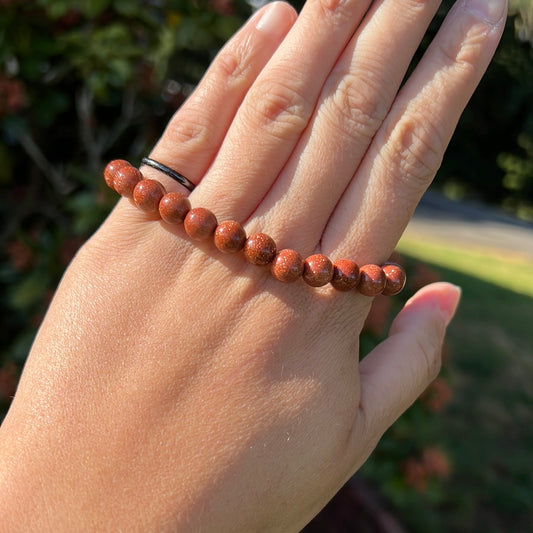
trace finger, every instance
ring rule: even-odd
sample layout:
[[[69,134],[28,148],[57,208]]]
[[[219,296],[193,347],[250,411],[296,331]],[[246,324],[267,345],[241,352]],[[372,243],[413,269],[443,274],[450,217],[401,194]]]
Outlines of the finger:
[[[322,242],[327,249],[341,255],[350,254],[363,263],[385,260],[391,252],[410,218],[421,196],[429,185],[439,167],[445,150],[463,110],[492,58],[502,33],[505,20],[506,0],[466,0],[456,3],[430,47],[398,96],[387,119],[376,135],[354,179],[345,193],[327,227]]]
[[[434,379],[440,370],[442,347],[446,328],[456,311],[461,293],[458,287],[445,283],[435,283],[420,290],[409,300],[393,322],[388,338],[374,349],[360,364],[361,395],[360,406],[360,414],[366,430],[377,438],[413,403]]]
[[[352,177],[375,134],[385,118],[420,42],[441,0],[418,2],[410,0],[383,0],[374,4],[336,64],[325,83],[310,125],[300,140],[287,165],[254,216],[267,216],[268,221],[261,221],[261,225],[283,235],[290,244],[306,254],[316,247],[331,213]],[[286,224],[289,213],[290,225]],[[314,213],[310,220],[308,212]]]
[[[296,13],[292,7],[282,2],[274,2],[257,12],[231,40],[221,50],[196,89],[170,121],[163,135],[151,153],[150,157],[183,174],[194,184],[198,184],[214,158],[234,117],[236,112],[249,88],[281,42],[296,19]],[[181,186],[157,170],[144,166],[143,173],[160,181],[171,190],[178,190]]]
[[[350,1],[326,0],[308,0],[292,29],[249,91],[230,128],[223,144],[208,174],[202,182],[202,187],[194,193],[198,203],[213,209],[223,217],[231,217],[241,221],[248,217],[262,199],[285,164],[313,112],[318,95],[329,72],[360,22],[371,0]]]

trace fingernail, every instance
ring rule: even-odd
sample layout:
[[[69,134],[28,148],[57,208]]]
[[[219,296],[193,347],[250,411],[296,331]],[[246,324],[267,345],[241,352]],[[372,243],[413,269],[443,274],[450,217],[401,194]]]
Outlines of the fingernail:
[[[465,0],[465,4],[467,9],[486,22],[492,25],[499,23],[503,18],[507,11],[507,0]]]
[[[460,301],[462,291],[460,287],[455,285],[449,284],[447,290],[440,295],[439,303],[443,317],[447,327],[455,315],[455,314]]]
[[[264,33],[275,34],[280,34],[284,32],[287,26],[287,21],[286,10],[281,2],[274,2],[267,6],[264,12],[256,25],[256,29]]]

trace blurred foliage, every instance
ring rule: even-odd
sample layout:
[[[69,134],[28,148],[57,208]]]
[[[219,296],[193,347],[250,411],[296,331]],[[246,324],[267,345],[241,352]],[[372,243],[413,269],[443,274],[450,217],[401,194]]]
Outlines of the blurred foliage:
[[[520,291],[489,280],[475,271],[455,266],[449,256],[481,255],[464,244],[447,248],[440,258],[434,260],[431,248],[438,245],[428,233],[426,239],[404,240],[402,247],[406,269],[409,273],[409,286],[402,299],[408,298],[417,288],[442,278],[463,288],[463,297],[457,316],[448,332],[444,351],[442,372],[421,397],[388,431],[369,460],[358,474],[379,489],[409,531],[416,533],[489,532],[493,533],[530,532],[533,521],[533,466],[529,458],[533,437],[533,392],[531,388],[533,335],[530,327],[533,317],[532,299],[527,291]],[[372,334],[376,342],[385,336],[390,318],[402,302],[377,298],[370,313],[365,338]],[[505,271],[505,278],[512,277],[517,268],[530,268],[525,258],[509,260],[488,252],[480,263]],[[421,263],[420,258],[432,263]]]
[[[533,220],[533,45],[530,40],[533,33],[533,0],[510,0],[510,15],[503,38],[495,58],[465,112],[453,138],[441,169],[436,178],[436,184],[449,196],[455,199],[469,198],[498,205],[526,220]],[[452,1],[446,1],[443,5],[430,30],[429,37],[434,35]]]
[[[188,96],[219,49],[250,13],[250,6],[243,1],[214,0],[193,2],[181,0],[131,2],[124,0],[71,1],[67,0],[0,1],[0,186],[1,244],[0,283],[3,297],[0,303],[0,364],[23,363],[43,314],[64,269],[78,248],[102,221],[116,200],[103,184],[101,173],[106,161],[120,156],[136,163],[150,150],[172,114]],[[0,391],[0,400],[10,397]],[[8,376],[13,376],[13,368],[9,366]]]
[[[510,16],[514,16],[515,26],[517,37],[522,42],[528,42],[533,46],[533,2],[530,0],[510,0],[509,5],[509,12]]]
[[[509,0],[509,16],[505,33],[495,58],[462,117],[435,182],[436,187],[453,199],[469,199],[498,205],[512,214],[526,220],[533,220],[533,156],[531,147],[533,142],[533,0]],[[413,63],[414,67],[439,29],[455,0],[444,0],[435,17]],[[300,0],[293,0],[291,4],[300,9],[304,2]]]
[[[443,503],[448,502],[454,465],[454,453],[442,442],[443,431],[442,416],[449,408],[454,396],[454,392],[449,367],[449,348],[444,346],[442,355],[443,367],[439,376],[413,405],[393,426],[384,436],[370,459],[362,468],[359,475],[377,485],[389,504],[400,514],[401,520],[412,531],[449,531],[445,515],[437,510]],[[440,274],[423,263],[398,256],[393,260],[403,264],[409,273],[408,285],[402,295],[393,299],[382,296],[377,297],[374,301],[363,331],[361,349],[364,355],[386,336],[392,319],[411,295],[424,286],[441,280]]]
[[[8,405],[36,331],[64,269],[86,238],[98,227],[115,202],[100,176],[106,161],[119,157],[138,163],[156,141],[171,115],[187,98],[224,41],[228,39],[252,11],[244,0],[0,0],[0,217],[0,244],[2,253],[0,267],[0,418]],[[511,0],[512,16],[497,56],[461,121],[436,182],[449,196],[471,197],[499,204],[522,217],[533,219],[533,64],[532,60],[533,0]],[[416,507],[416,496],[423,492],[437,502],[442,499],[451,466],[447,452],[435,442],[438,419],[433,415],[444,407],[450,393],[445,374],[384,442],[370,473],[398,508]],[[393,311],[378,299],[363,338],[363,349],[370,349],[380,336]],[[444,1],[419,52],[418,60],[435,34],[452,2]]]

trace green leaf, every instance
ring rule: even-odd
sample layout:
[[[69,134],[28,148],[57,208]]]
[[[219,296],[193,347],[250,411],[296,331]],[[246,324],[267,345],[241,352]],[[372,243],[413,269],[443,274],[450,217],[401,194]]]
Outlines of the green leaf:
[[[38,4],[45,8],[48,15],[53,19],[57,19],[65,15],[71,7],[71,3],[67,0],[38,0]]]
[[[120,14],[127,17],[142,16],[143,10],[146,10],[146,6],[140,3],[129,0],[115,0],[113,4],[114,9]]]
[[[81,10],[83,14],[89,18],[94,18],[98,16],[110,6],[110,0],[84,0],[82,3]]]
[[[96,202],[95,193],[89,192],[81,192],[71,197],[67,202],[66,208],[72,215],[72,228],[75,234],[83,236],[87,235],[94,231],[103,220],[107,213],[107,207]]]
[[[49,286],[49,282],[48,275],[42,271],[38,270],[31,273],[20,281],[20,282],[12,287],[10,292],[9,301],[12,307],[18,310],[28,310],[36,305],[43,300],[45,294]]]

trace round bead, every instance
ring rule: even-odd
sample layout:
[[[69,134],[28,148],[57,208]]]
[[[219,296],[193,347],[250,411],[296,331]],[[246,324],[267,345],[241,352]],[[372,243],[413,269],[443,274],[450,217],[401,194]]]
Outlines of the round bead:
[[[183,194],[176,192],[171,192],[164,195],[159,202],[159,212],[162,219],[166,222],[172,224],[179,224],[183,222],[187,214],[191,208],[190,200]]]
[[[331,282],[332,286],[337,290],[345,292],[353,289],[356,287],[359,280],[359,266],[354,262],[347,259],[341,259],[334,262],[333,267],[333,276]]]
[[[294,282],[302,276],[304,266],[303,259],[299,253],[291,249],[285,249],[277,253],[272,263],[271,270],[273,277],[279,281],[287,283]]]
[[[385,288],[386,278],[382,268],[374,264],[369,264],[360,267],[360,274],[359,281],[357,288],[361,294],[372,297],[381,294]]]
[[[122,196],[130,198],[133,196],[133,191],[138,182],[143,179],[141,172],[136,168],[132,166],[124,166],[116,171],[114,181],[114,190]]]
[[[386,278],[386,284],[382,294],[392,296],[397,294],[401,292],[404,287],[406,283],[406,275],[404,269],[399,265],[395,263],[388,263],[382,266],[382,268]]]
[[[272,262],[276,254],[276,245],[273,239],[269,236],[263,233],[257,233],[250,236],[246,241],[244,248],[244,254],[247,260],[251,263],[260,266],[266,265]]]
[[[162,184],[155,180],[149,179],[140,180],[135,187],[133,193],[133,199],[137,207],[146,212],[151,214],[159,212],[159,205],[160,201],[166,192]]]
[[[333,265],[329,258],[321,254],[316,254],[308,257],[304,262],[303,278],[308,285],[315,287],[324,286],[332,280],[333,272]]]
[[[128,161],[120,159],[112,161],[108,163],[104,170],[104,178],[106,183],[111,189],[115,190],[114,181],[117,173],[121,168],[132,165]]]
[[[217,220],[215,215],[209,210],[201,207],[197,207],[190,210],[187,214],[184,220],[184,227],[187,234],[193,239],[198,241],[202,241],[206,240],[213,235],[214,232],[217,225]]]
[[[236,253],[243,249],[246,241],[246,234],[244,229],[240,223],[232,220],[228,220],[223,222],[217,226],[214,236],[214,242],[216,247],[223,253]]]

